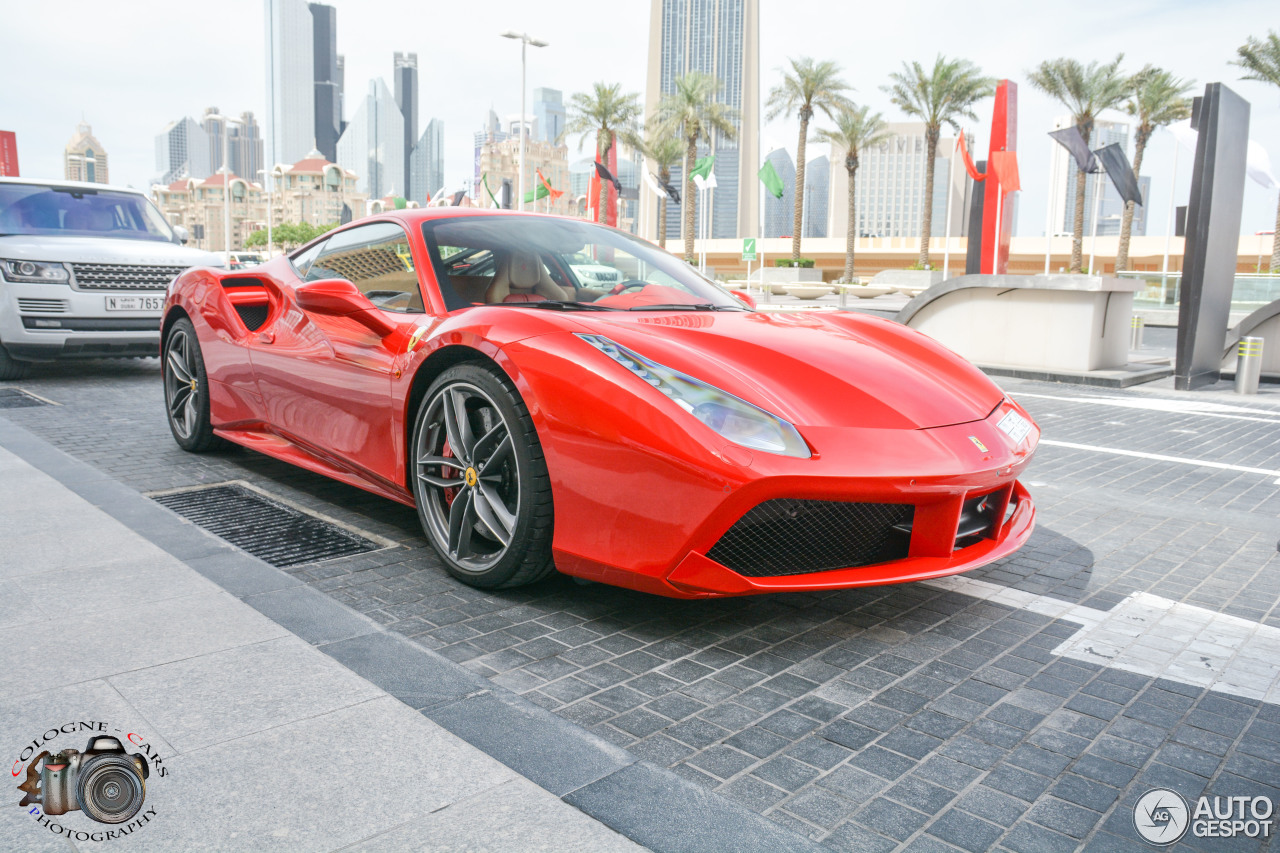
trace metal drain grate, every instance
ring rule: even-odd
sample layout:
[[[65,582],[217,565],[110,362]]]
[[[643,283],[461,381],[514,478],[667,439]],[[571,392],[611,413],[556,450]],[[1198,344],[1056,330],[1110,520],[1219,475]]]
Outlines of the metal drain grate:
[[[0,409],[8,409],[41,406],[48,405],[48,401],[42,399],[16,388],[0,388]]]
[[[152,499],[230,543],[275,566],[282,567],[355,555],[379,549],[382,545],[331,523],[270,499],[242,485],[229,484],[154,495]]]

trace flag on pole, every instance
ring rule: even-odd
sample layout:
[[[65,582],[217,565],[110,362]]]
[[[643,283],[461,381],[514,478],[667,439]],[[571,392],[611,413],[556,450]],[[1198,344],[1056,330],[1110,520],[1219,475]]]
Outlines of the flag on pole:
[[[532,190],[524,194],[524,202],[527,204],[551,195],[551,191],[543,184],[539,184]]]
[[[1138,181],[1121,145],[1114,143],[1094,151],[1095,155],[1099,158],[1107,175],[1121,197],[1126,203],[1131,201],[1142,207],[1143,201]]]
[[[612,174],[606,166],[602,163],[596,161],[595,166],[596,172],[600,180],[610,182],[619,193],[623,189],[620,180]]]
[[[536,169],[535,173],[542,186],[547,191],[538,197],[541,198],[550,195],[553,202],[557,200],[563,195],[563,191],[553,189],[547,180],[542,174],[540,169]]]
[[[966,170],[972,180],[976,182],[984,181],[986,174],[979,173],[967,149],[966,134],[961,132],[957,139],[956,148],[960,153]]]
[[[700,190],[714,189],[719,185],[713,172],[705,177],[700,174],[693,174],[693,180]]]
[[[1020,190],[1020,180],[1015,151],[998,151],[991,153],[990,158],[989,172],[995,175],[996,179],[1004,193],[1010,193]]]
[[[1098,169],[1096,158],[1090,150],[1082,135],[1076,126],[1072,125],[1066,128],[1049,132],[1050,136],[1067,150],[1071,154],[1077,165],[1078,169],[1087,173],[1096,173]]]
[[[704,157],[699,158],[690,173],[690,179],[696,181],[697,177],[701,177],[705,180],[710,176],[712,171],[715,155],[709,155]]]
[[[666,197],[668,194],[663,186],[652,172],[646,170],[644,176],[645,181],[653,193],[661,197]]]
[[[758,172],[758,176],[772,196],[775,198],[780,198],[784,195],[785,187],[784,182],[777,173],[771,161],[766,160],[764,164]]]

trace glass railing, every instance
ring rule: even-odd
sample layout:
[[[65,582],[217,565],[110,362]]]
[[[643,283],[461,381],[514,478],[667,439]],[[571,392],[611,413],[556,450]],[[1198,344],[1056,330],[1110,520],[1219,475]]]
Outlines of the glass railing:
[[[1157,309],[1178,310],[1182,272],[1163,273],[1159,272],[1128,271],[1117,274],[1123,278],[1134,278],[1144,280],[1145,288],[1134,293],[1134,307],[1146,310]],[[1232,312],[1251,312],[1280,298],[1280,274],[1256,273],[1237,273],[1234,279],[1231,307]]]

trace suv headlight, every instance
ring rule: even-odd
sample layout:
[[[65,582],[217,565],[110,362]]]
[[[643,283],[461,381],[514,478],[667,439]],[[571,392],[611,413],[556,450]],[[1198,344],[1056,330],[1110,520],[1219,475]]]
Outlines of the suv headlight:
[[[3,270],[6,279],[13,282],[55,283],[70,283],[70,273],[67,267],[62,263],[21,260],[0,260],[0,266]]]
[[[603,336],[586,334],[577,334],[581,338],[673,400],[678,405],[708,427],[730,441],[752,449],[800,458],[811,458],[808,446],[792,424],[756,406],[702,381],[659,364]]]

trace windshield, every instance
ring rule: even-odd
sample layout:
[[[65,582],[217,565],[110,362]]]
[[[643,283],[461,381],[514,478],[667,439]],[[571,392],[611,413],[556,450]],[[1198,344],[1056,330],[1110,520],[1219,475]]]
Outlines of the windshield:
[[[0,235],[19,235],[103,237],[172,242],[173,232],[161,213],[144,197],[137,194],[75,187],[53,187],[37,185],[0,183]]]
[[[579,220],[515,215],[494,215],[432,220],[423,224],[424,236],[448,310],[480,304],[553,307],[580,310],[745,310],[742,303],[681,260],[651,244],[621,232]]]

